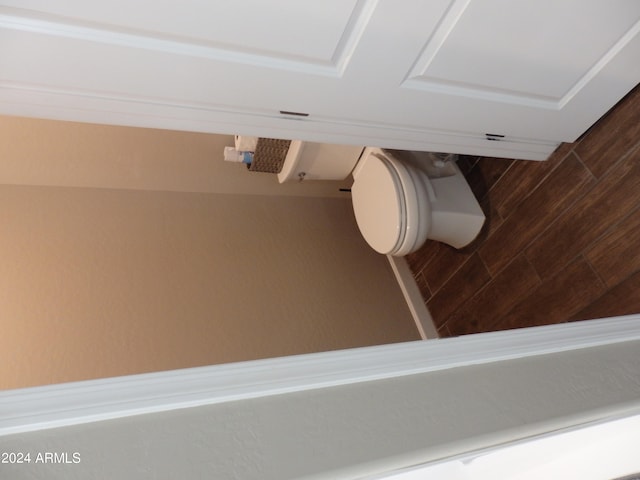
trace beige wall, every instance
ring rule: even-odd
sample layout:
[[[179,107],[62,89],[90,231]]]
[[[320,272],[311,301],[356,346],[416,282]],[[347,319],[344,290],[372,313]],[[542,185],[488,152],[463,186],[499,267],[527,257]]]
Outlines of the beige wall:
[[[107,166],[95,162],[95,148],[73,131],[60,130],[68,141],[66,157],[62,145],[49,148],[49,143],[25,145],[19,129],[2,139],[2,170],[18,181],[20,170],[34,182],[46,183],[47,160],[64,167],[53,184],[100,178],[94,171],[107,171],[105,184],[137,189],[87,188],[60,186],[0,185],[0,389],[95,378],[418,339],[418,334],[387,261],[367,247],[357,230],[349,200],[334,198],[180,192],[198,181],[212,181],[196,166],[207,149],[202,145],[194,148],[191,133],[129,131],[118,127],[119,135],[96,146],[111,153],[102,157]],[[140,171],[152,172],[154,154],[167,175],[148,184]],[[21,152],[24,165],[5,156],[8,143]],[[136,148],[145,167],[137,173],[128,156]],[[167,191],[157,191],[183,170],[188,171]],[[138,145],[139,136],[152,135],[146,144]],[[120,143],[128,135],[132,136],[126,148]],[[215,182],[226,185],[223,173]],[[170,160],[167,150],[180,156]],[[160,149],[154,142],[169,142]],[[196,137],[208,145],[209,137]],[[104,127],[106,137],[114,127]]]
[[[350,181],[338,182],[315,182],[278,184],[276,175],[248,171],[243,165],[223,161],[223,148],[234,145],[233,136],[114,126],[98,125],[16,117],[0,116],[0,184],[70,186],[172,191],[264,195],[286,195],[346,197],[338,188],[350,186]]]

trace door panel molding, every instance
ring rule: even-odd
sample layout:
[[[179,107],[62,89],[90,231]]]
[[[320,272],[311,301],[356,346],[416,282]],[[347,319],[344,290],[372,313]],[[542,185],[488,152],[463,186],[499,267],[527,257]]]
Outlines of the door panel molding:
[[[412,67],[406,76],[402,86],[409,89],[508,104],[525,106],[544,110],[559,111],[572,101],[589,82],[602,72],[609,63],[613,59],[640,34],[640,8],[636,11],[631,19],[625,17],[626,22],[632,22],[634,18],[638,18],[621,37],[603,40],[604,44],[595,49],[594,55],[601,51],[603,55],[581,59],[585,64],[583,68],[576,69],[576,73],[583,71],[582,75],[571,78],[566,74],[565,83],[561,94],[553,95],[527,92],[523,89],[502,87],[455,78],[455,68],[450,79],[442,73],[433,72],[432,67],[439,57],[446,56],[446,41],[458,30],[465,30],[460,24],[472,4],[471,0],[452,0],[449,7],[440,20],[437,27],[424,46]],[[507,43],[504,39],[496,38],[497,42],[494,46],[498,62],[501,47]],[[603,4],[603,8],[611,10],[611,7]],[[543,67],[538,74],[544,76]],[[505,45],[504,50],[508,51],[510,47]],[[551,9],[547,15],[554,15]],[[619,16],[624,18],[624,11]],[[474,74],[472,69],[468,75]],[[493,3],[503,3],[498,0]],[[458,61],[454,55],[453,60]]]
[[[640,50],[640,3],[628,0],[615,0],[615,8],[596,0],[546,0],[519,2],[517,7],[509,0],[441,0],[430,2],[411,0],[401,9],[391,0],[264,1],[254,0],[207,2],[192,0],[162,2],[114,0],[107,5],[79,0],[5,0],[0,8],[0,113],[78,121],[217,133],[256,135],[324,142],[541,160],[546,159],[561,141],[572,142],[636,85],[640,76],[640,64],[634,61]],[[585,13],[568,45],[564,45],[564,22],[579,5]],[[531,13],[534,24],[523,27],[526,34],[544,28],[541,52],[517,27]],[[554,73],[553,69],[574,59],[569,47],[581,51],[574,69]],[[308,113],[307,118],[282,118],[281,111]],[[605,17],[592,36],[593,25],[585,20]],[[485,133],[500,135],[500,142],[486,140]]]
[[[344,20],[345,25],[342,31],[333,31],[329,37],[315,40],[315,44],[325,44],[324,48],[316,47],[314,52],[307,55],[296,52],[281,51],[238,45],[231,45],[215,39],[205,39],[173,35],[167,32],[151,32],[129,27],[63,17],[49,13],[36,12],[8,7],[0,7],[0,28],[102,44],[146,50],[237,64],[243,64],[338,78],[342,76],[375,10],[378,0],[357,0]]]

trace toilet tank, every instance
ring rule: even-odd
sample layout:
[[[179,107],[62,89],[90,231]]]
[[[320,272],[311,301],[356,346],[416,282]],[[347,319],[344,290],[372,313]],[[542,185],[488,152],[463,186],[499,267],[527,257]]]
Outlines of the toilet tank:
[[[292,141],[281,171],[278,175],[278,181],[282,183],[290,181],[311,180],[341,180],[346,178],[351,172],[355,166],[364,148],[360,146],[344,145],[337,145],[298,141]]]

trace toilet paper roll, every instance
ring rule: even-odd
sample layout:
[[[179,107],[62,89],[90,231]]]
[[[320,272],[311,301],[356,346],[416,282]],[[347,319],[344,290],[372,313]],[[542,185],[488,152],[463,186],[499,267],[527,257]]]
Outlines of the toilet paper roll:
[[[248,152],[254,152],[256,148],[258,137],[254,137],[237,135],[235,137],[235,148],[237,151]]]

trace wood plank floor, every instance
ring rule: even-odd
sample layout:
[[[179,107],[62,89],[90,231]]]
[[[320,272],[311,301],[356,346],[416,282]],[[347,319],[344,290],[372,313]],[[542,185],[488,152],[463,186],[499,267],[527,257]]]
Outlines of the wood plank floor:
[[[440,334],[443,337],[627,314],[640,312],[640,86],[638,86],[575,143],[561,145],[548,161],[539,162],[480,157],[462,156],[458,163],[488,217],[478,239],[460,251],[438,242],[429,241],[407,259]]]

